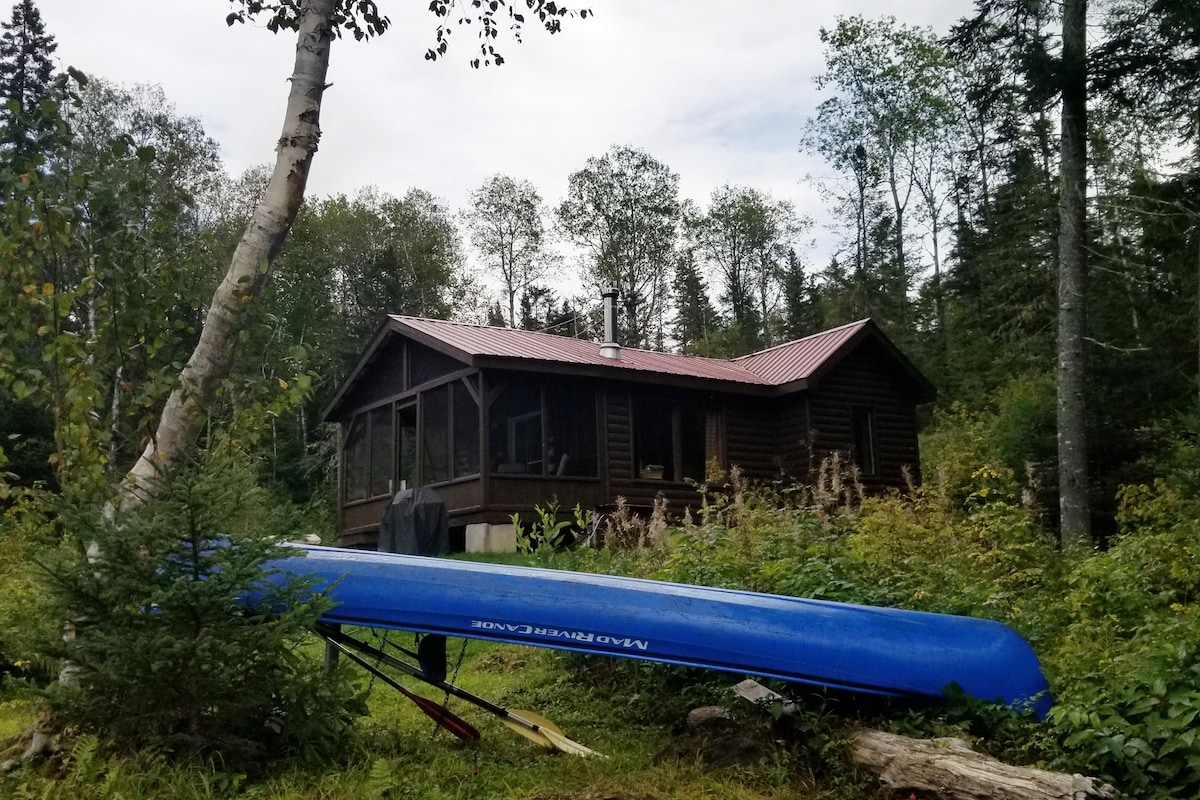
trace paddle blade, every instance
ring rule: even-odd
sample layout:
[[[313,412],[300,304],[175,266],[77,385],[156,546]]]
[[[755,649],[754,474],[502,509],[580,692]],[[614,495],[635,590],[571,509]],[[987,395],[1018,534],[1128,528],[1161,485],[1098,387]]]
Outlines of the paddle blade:
[[[604,755],[572,740],[565,736],[560,728],[553,722],[533,712],[522,710],[508,710],[510,718],[501,720],[509,727],[521,733],[528,738],[546,747],[579,756],[606,758]]]
[[[480,739],[480,733],[475,727],[465,720],[451,712],[442,705],[435,702],[402,687],[398,687],[401,692],[439,725],[460,739],[473,741]]]
[[[533,742],[547,749],[555,749],[554,743],[538,729],[531,727],[527,724],[523,724],[511,718],[501,717],[500,721],[512,730]]]

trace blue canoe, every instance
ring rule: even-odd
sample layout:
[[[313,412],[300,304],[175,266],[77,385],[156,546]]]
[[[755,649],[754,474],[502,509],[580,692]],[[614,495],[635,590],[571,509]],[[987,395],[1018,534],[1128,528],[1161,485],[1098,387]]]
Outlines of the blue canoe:
[[[1051,700],[1037,658],[1025,640],[1007,626],[989,620],[804,599],[620,577],[301,545],[305,556],[272,563],[281,572],[313,576],[328,586],[337,605],[322,618],[326,622],[473,638],[714,669],[886,696],[937,698],[953,683],[975,698],[1034,710],[1040,719],[1050,710]]]

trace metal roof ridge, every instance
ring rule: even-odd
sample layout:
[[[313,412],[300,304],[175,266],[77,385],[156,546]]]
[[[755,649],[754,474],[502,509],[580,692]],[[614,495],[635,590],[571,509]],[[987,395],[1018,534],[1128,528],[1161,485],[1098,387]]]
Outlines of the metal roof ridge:
[[[411,320],[423,323],[433,323],[439,325],[448,325],[494,331],[499,331],[522,335],[528,334],[553,337],[557,339],[571,339],[577,341],[591,343],[591,340],[581,339],[553,334],[546,331],[535,331],[519,328],[510,328],[506,326],[498,326],[454,320],[446,320],[409,315],[388,314],[388,317],[398,322],[405,323]]]
[[[869,317],[824,330],[796,339],[781,343],[777,345],[730,359],[733,362],[749,359],[798,344],[819,337],[823,337],[846,329],[864,325],[872,322],[872,318]]]
[[[500,332],[504,334],[524,335],[529,334],[551,337],[555,340],[568,340],[580,343],[595,345],[598,349],[602,343],[593,340],[562,336],[544,331],[536,331],[452,320],[445,320],[409,315],[388,314],[388,317],[402,323],[412,320],[421,323],[433,323],[439,325],[451,325]],[[738,359],[727,359],[709,356],[691,355],[622,345],[622,350],[681,359],[712,362],[735,366],[748,372],[747,368],[735,363]]]

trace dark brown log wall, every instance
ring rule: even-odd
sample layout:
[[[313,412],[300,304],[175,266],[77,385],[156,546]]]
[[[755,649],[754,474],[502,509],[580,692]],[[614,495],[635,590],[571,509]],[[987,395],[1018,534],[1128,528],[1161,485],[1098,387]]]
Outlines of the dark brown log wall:
[[[727,401],[725,413],[726,448],[726,467],[739,466],[746,477],[755,480],[770,480],[779,477],[779,438],[776,422],[769,403],[759,399],[734,397]]]
[[[484,519],[479,520],[495,523],[508,521],[514,512],[531,518],[534,507],[548,508],[551,502],[557,501],[559,506],[559,519],[568,519],[571,515],[570,511],[578,502],[584,509],[594,507],[602,503],[604,499],[601,480],[593,478],[560,478],[536,476],[494,476],[489,477],[491,501]]]
[[[823,458],[833,451],[850,452],[852,436],[852,408],[867,407],[873,410],[878,471],[876,476],[864,476],[863,481],[868,488],[905,485],[902,470],[906,465],[913,470],[914,478],[919,478],[919,459],[915,405],[917,399],[915,389],[879,346],[868,341],[821,377],[816,386],[807,392],[808,416],[816,459]],[[787,447],[784,460],[790,464],[806,463],[809,455],[798,447]],[[799,415],[802,409],[789,409],[784,416]],[[786,424],[794,427],[796,419]]]

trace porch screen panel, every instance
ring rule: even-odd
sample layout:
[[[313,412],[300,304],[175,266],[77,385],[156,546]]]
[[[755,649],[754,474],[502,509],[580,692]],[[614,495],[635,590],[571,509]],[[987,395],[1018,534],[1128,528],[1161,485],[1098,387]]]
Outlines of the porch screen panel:
[[[489,454],[492,470],[496,472],[517,474],[538,473],[543,472],[541,389],[536,383],[525,381],[519,382],[513,381],[506,385],[492,404],[489,413]]]
[[[393,477],[393,408],[389,405],[370,412],[370,479],[369,490],[372,497],[391,494]]]
[[[462,383],[452,386],[453,406],[453,430],[454,478],[478,474],[480,470],[479,408],[474,398]]]
[[[449,480],[451,476],[450,463],[450,407],[449,386],[441,386],[421,394],[421,461],[422,465],[421,482],[425,485]]]
[[[369,490],[370,446],[368,416],[363,413],[348,422],[345,440],[343,458],[343,490],[345,503],[367,499]]]
[[[410,342],[409,346],[410,386],[414,388],[462,368],[463,364],[432,349]]]
[[[559,476],[577,476],[594,477],[598,475],[596,402],[595,391],[588,387],[572,386],[559,387],[549,383],[545,389],[546,421],[546,445],[545,474]]]

